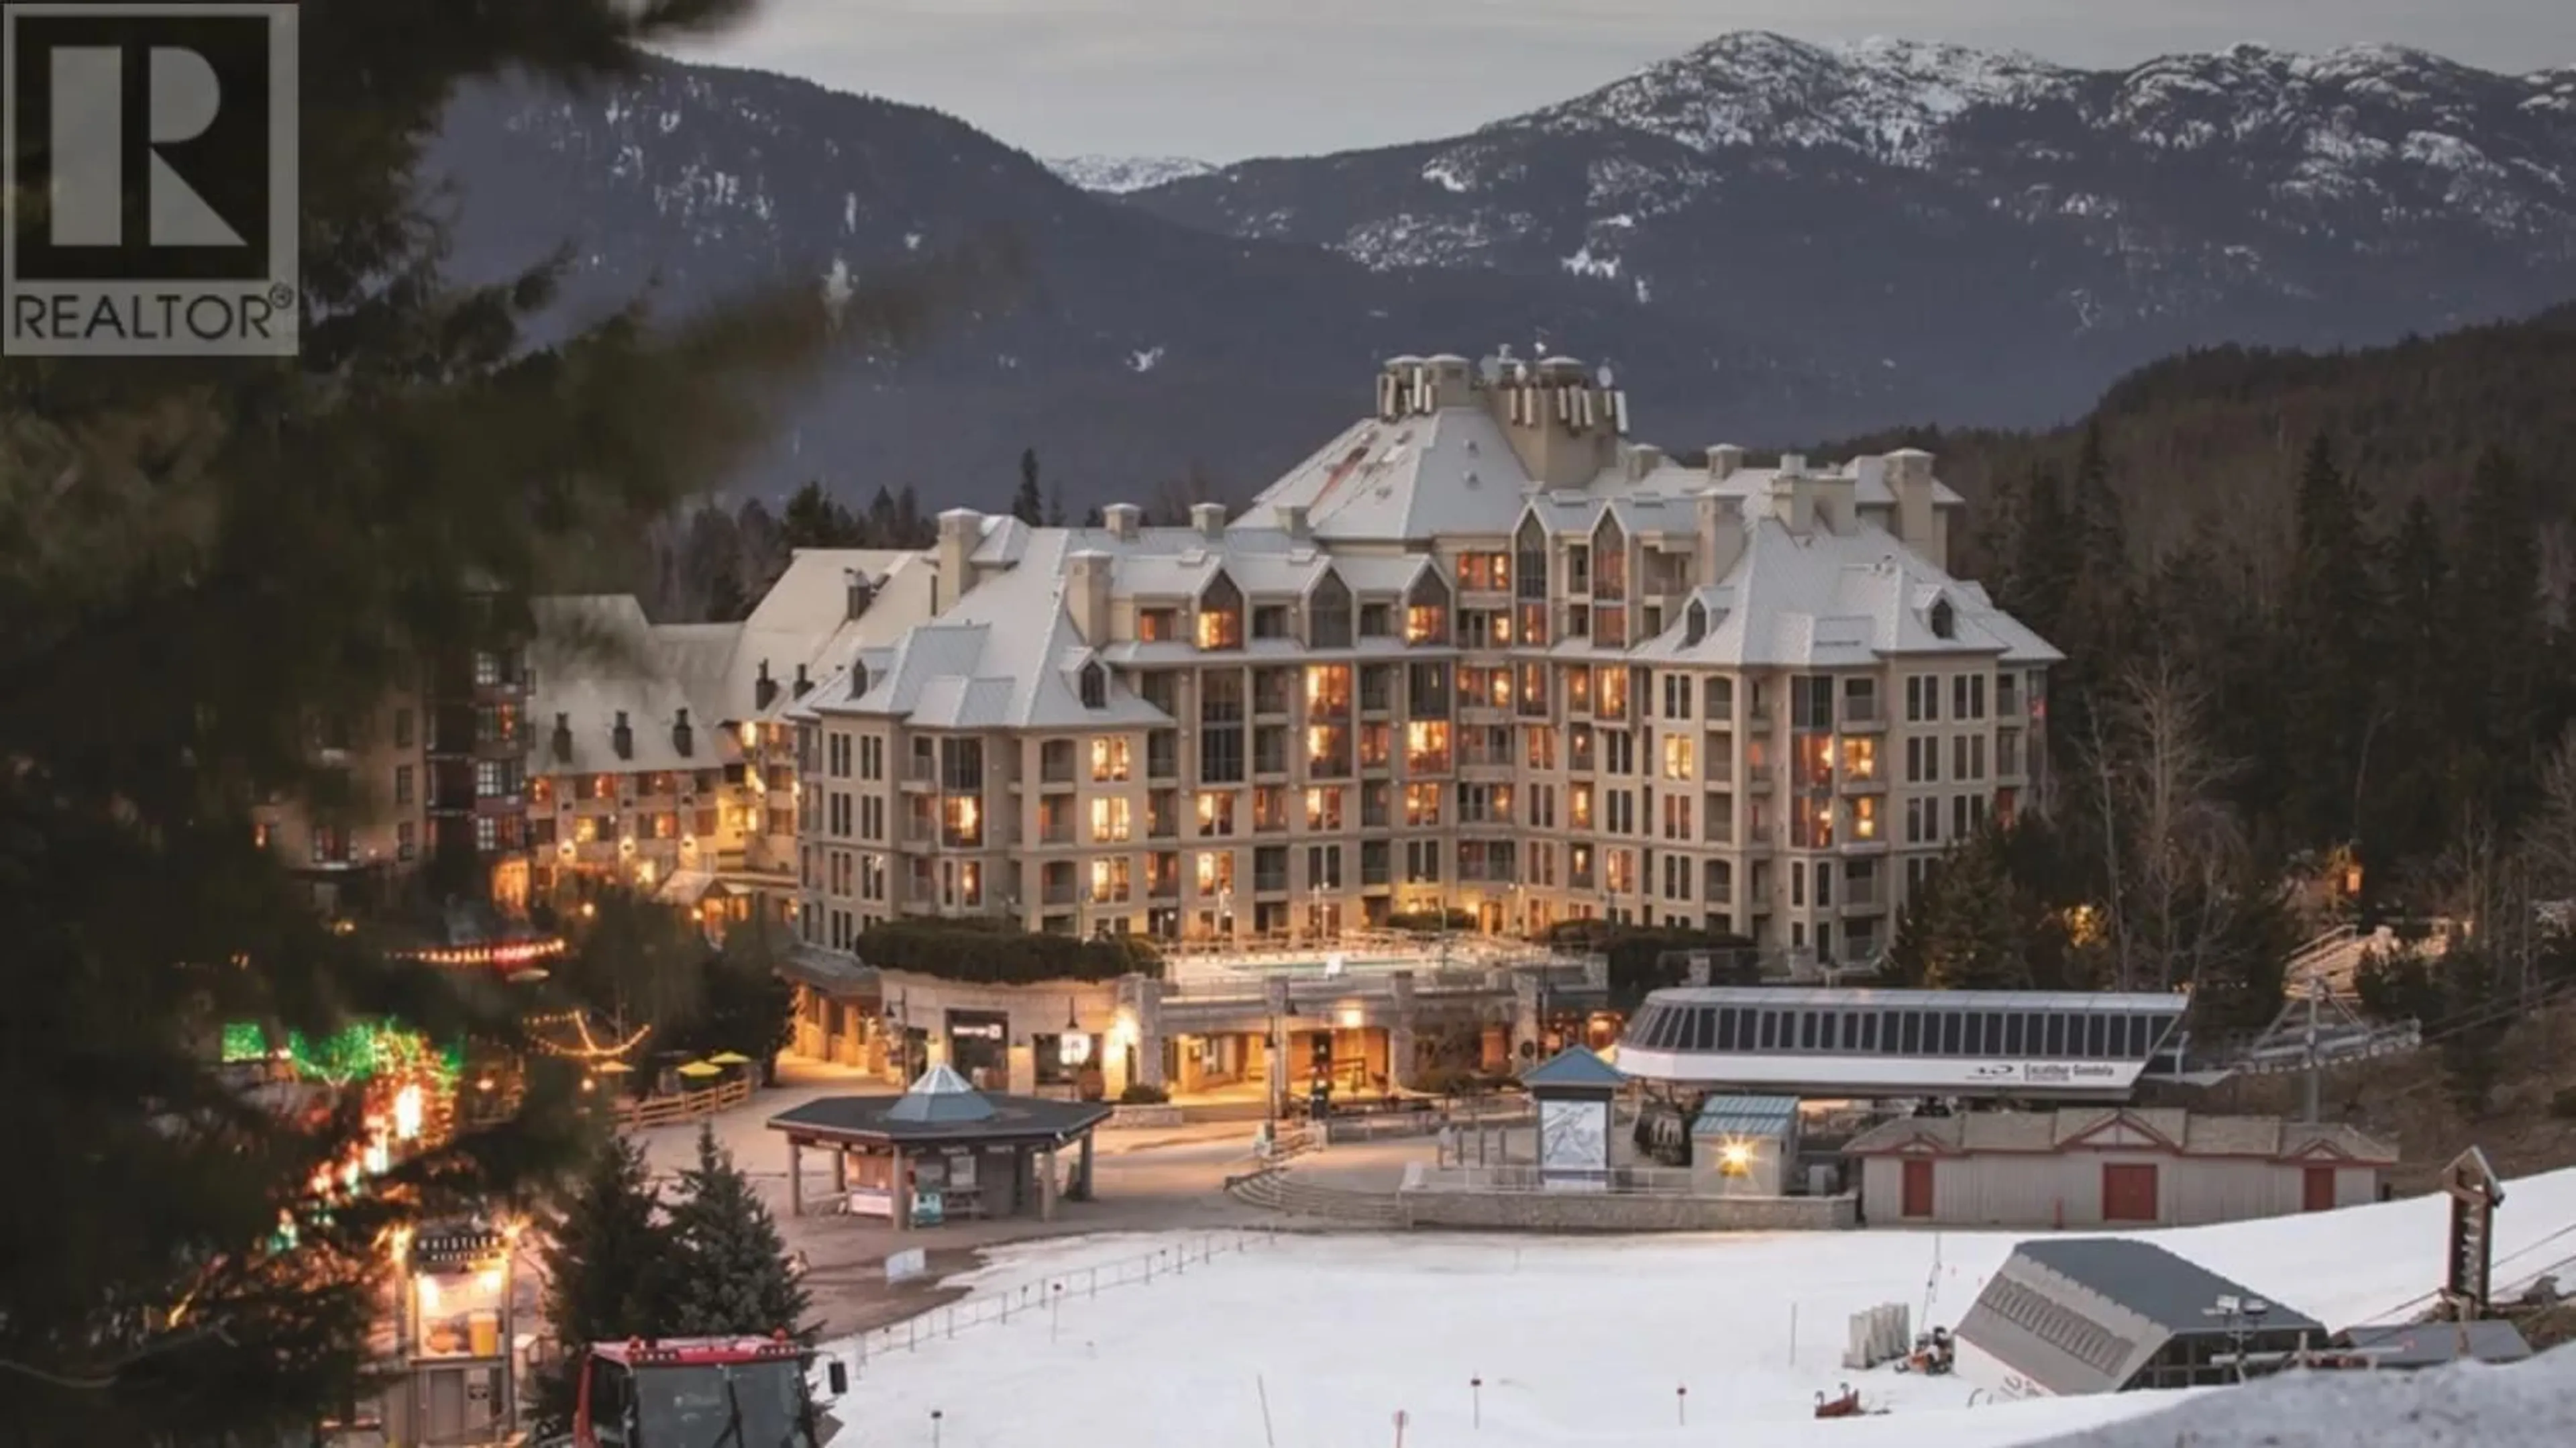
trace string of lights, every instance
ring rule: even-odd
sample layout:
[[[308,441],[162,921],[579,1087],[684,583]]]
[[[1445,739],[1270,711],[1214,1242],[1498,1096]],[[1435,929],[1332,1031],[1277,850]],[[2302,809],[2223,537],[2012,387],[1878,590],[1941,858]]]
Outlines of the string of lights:
[[[622,1040],[601,1041],[594,1031],[588,1012],[572,1011],[531,1019],[529,1025],[539,1029],[569,1025],[578,1039],[578,1045],[538,1038],[537,1045],[547,1054],[562,1058],[593,1062],[621,1059],[639,1047],[652,1029],[649,1024],[637,1028]]]

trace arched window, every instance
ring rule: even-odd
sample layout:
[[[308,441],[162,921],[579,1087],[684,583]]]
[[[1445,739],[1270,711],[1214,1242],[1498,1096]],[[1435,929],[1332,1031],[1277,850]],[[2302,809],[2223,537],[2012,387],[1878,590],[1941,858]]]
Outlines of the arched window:
[[[1085,662],[1080,672],[1079,691],[1082,705],[1088,709],[1099,710],[1107,707],[1108,676],[1105,668],[1097,659]]]
[[[1936,637],[1947,640],[1955,637],[1955,611],[1948,598],[1935,599],[1929,613],[1929,624]]]
[[[1694,599],[1688,605],[1685,612],[1684,645],[1688,647],[1698,645],[1706,636],[1708,621],[1707,609],[1701,601]]]
[[[1308,633],[1310,646],[1319,649],[1346,649],[1352,646],[1353,600],[1349,588],[1334,571],[1327,570],[1317,581],[1310,594],[1308,605]]]

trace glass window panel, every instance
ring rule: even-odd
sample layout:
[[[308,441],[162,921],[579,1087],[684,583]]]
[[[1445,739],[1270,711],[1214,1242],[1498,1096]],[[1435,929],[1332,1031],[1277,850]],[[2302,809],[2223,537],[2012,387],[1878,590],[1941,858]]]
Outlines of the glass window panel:
[[[1965,1017],[1964,1013],[1955,1011],[1942,1012],[1943,1020],[1941,1053],[1953,1057],[1963,1054]]]
[[[2045,1037],[2038,1054],[2051,1058],[2062,1057],[2065,1053],[2065,1033],[2067,1018],[2063,1013],[2049,1013],[2044,1016],[2045,1028]]]
[[[1714,1044],[1715,1018],[1714,1008],[1702,1007],[1692,1011],[1692,1032],[1691,1049],[1695,1051],[1709,1051]]]
[[[1738,1048],[1736,1025],[1739,1012],[1733,1008],[1721,1008],[1718,1012],[1717,1033],[1717,1050],[1732,1051]]]
[[[2024,1034],[2026,1014],[2022,1012],[2009,1012],[2004,1017],[2003,1053],[2012,1056],[2024,1055]]]

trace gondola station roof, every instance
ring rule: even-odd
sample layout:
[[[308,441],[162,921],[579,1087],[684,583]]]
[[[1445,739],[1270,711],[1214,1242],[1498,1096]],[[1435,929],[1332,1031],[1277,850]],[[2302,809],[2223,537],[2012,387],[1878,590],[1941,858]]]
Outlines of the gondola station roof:
[[[929,1069],[902,1096],[848,1096],[819,1098],[769,1118],[769,1127],[800,1141],[879,1145],[1015,1144],[1060,1145],[1094,1128],[1114,1114],[1107,1104],[1051,1100],[978,1092],[946,1064]]]

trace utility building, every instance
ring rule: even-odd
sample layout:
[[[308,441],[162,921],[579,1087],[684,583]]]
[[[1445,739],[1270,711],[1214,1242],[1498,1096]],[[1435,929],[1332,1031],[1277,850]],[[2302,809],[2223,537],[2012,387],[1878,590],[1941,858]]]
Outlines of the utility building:
[[[2383,1171],[2397,1159],[2394,1149],[2346,1125],[2288,1123],[2277,1118],[2206,1116],[2180,1110],[2087,1107],[2033,1112],[1994,1111],[1898,1119],[1861,1134],[1844,1151],[1860,1167],[1864,1220],[1874,1225],[2065,1227],[2196,1225],[2327,1210],[2377,1201]]]
[[[1956,1330],[1958,1372],[2007,1398],[2051,1397],[2224,1383],[2238,1380],[2237,1357],[2324,1346],[2329,1336],[2322,1324],[2160,1247],[2122,1238],[2058,1238],[2023,1242],[1983,1290]]]

